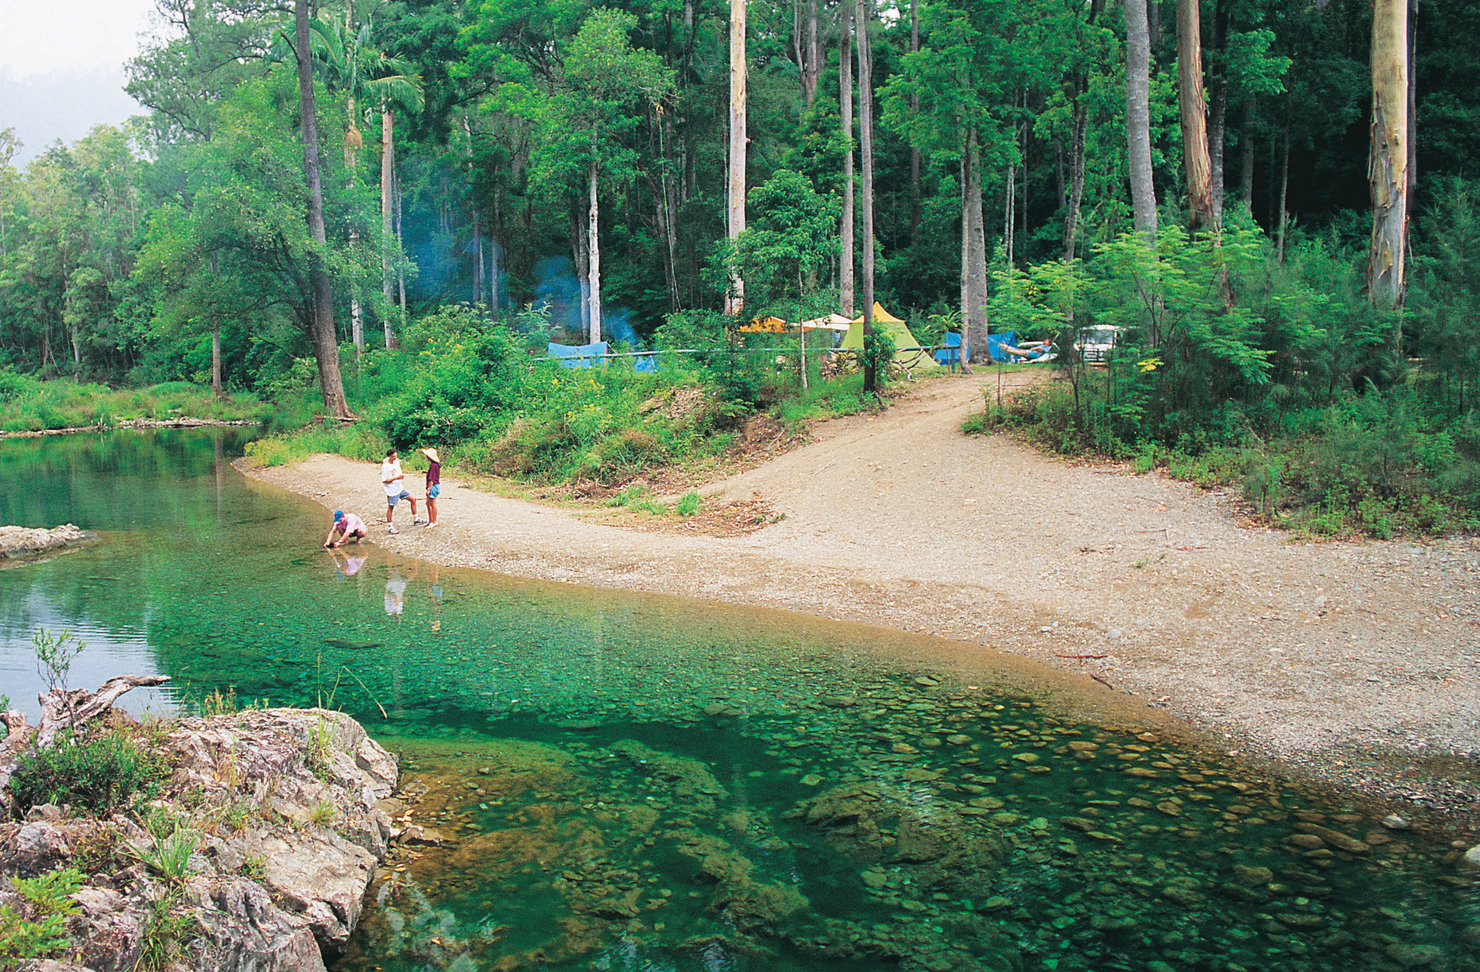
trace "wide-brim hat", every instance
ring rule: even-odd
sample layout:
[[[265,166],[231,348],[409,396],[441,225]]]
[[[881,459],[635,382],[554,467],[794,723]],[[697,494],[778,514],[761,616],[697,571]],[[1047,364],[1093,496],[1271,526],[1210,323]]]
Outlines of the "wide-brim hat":
[[[436,448],[432,447],[423,447],[420,451],[429,459],[434,462],[440,463],[440,459]]]

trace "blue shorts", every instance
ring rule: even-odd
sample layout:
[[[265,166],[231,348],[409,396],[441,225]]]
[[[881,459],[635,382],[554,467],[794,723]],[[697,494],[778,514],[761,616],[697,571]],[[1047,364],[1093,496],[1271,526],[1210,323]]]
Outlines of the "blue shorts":
[[[440,483],[436,483],[427,488],[426,495],[426,499],[435,499],[439,497],[440,493]]]
[[[413,498],[409,492],[403,489],[398,495],[387,495],[387,503],[388,507],[394,507],[399,500],[405,499],[409,500]]]

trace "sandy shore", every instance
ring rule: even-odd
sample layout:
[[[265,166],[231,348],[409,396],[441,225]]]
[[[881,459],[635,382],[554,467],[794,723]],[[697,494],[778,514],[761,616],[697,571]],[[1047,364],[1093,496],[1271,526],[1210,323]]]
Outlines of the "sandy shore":
[[[942,652],[964,653],[986,646],[1088,675],[1223,738],[1229,749],[1274,757],[1336,782],[1406,797],[1468,817],[1480,788],[1480,542],[1464,537],[1437,543],[1301,543],[1282,533],[1239,525],[1230,497],[1113,466],[1064,465],[1002,437],[964,437],[959,424],[996,387],[994,377],[945,376],[925,382],[881,414],[834,420],[814,428],[813,442],[744,473],[705,486],[706,503],[758,500],[782,518],[747,536],[726,536],[603,524],[604,511],[575,511],[498,497],[445,476],[439,528],[412,527],[404,510],[397,536],[372,526],[373,542],[426,561],[532,577],[778,608],[942,636]],[[384,512],[377,466],[318,455],[292,467],[246,470],[251,476],[374,519]],[[419,476],[406,479],[420,497]]]

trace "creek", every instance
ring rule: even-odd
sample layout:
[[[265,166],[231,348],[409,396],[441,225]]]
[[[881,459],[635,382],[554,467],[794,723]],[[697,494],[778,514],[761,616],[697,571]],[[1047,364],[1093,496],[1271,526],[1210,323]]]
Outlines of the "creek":
[[[316,504],[244,478],[229,466],[247,437],[234,430],[165,430],[6,441],[0,448],[0,522],[37,527],[69,522],[100,532],[102,543],[0,572],[0,691],[35,716],[34,629],[73,630],[88,644],[68,675],[75,688],[124,672],[170,674],[171,685],[130,703],[161,711],[187,709],[215,690],[273,703],[343,708],[402,759],[412,818],[448,840],[404,849],[386,867],[340,972],[554,968],[617,970],[1297,970],[1480,969],[1476,883],[1445,833],[1382,827],[1385,809],[1307,790],[1272,769],[1223,757],[1105,692],[948,642],[800,616],[438,568],[373,547],[320,550],[329,519]]]

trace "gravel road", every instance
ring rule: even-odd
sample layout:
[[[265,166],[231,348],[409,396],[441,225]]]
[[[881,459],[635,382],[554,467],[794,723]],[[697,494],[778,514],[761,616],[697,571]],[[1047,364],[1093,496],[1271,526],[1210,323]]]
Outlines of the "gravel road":
[[[965,437],[959,424],[998,388],[995,375],[943,375],[919,383],[884,412],[821,422],[807,445],[701,490],[716,502],[761,499],[784,518],[752,534],[722,537],[605,526],[595,514],[495,496],[445,479],[439,528],[372,529],[373,542],[423,560],[525,576],[787,609],[945,637],[942,652],[966,654],[983,645],[1091,676],[1222,738],[1228,749],[1277,759],[1326,780],[1407,798],[1470,819],[1480,787],[1480,542],[1466,536],[1437,543],[1303,543],[1284,533],[1239,525],[1230,494],[1209,492],[1119,466],[1064,464],[1003,437]],[[384,510],[376,466],[318,455],[296,466],[246,471],[263,480],[375,518]]]

